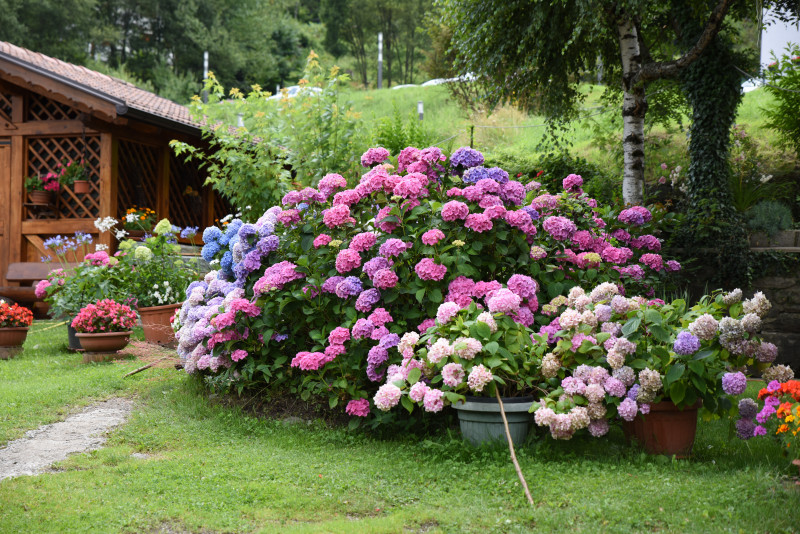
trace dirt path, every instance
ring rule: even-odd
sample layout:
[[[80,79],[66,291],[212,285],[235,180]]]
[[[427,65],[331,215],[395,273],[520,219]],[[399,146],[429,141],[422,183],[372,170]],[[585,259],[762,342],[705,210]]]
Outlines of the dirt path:
[[[99,449],[106,441],[104,433],[125,422],[132,408],[132,401],[122,398],[114,398],[90,406],[79,413],[70,416],[64,421],[44,426],[26,433],[25,437],[11,442],[4,448],[0,449],[0,480],[23,475],[35,475],[46,471],[49,466],[56,462],[64,460],[71,454]]]

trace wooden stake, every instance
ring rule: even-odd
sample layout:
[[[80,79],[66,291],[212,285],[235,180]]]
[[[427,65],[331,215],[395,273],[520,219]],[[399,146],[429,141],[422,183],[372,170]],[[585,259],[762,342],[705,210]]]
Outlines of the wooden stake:
[[[496,395],[504,425],[507,439],[509,445],[510,453],[512,461],[522,485],[526,496],[531,506],[534,506],[534,502],[523,474],[516,457],[512,439],[511,436],[502,401],[497,388],[495,388]]]
[[[154,362],[152,362],[146,365],[129,372],[122,377],[124,378],[136,374],[145,370],[164,360],[170,358],[174,357],[170,355],[171,356],[166,356]]]

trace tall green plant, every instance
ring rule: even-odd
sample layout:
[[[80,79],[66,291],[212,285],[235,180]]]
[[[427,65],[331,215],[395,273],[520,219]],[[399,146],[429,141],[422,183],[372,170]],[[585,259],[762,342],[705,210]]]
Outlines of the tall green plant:
[[[775,98],[775,103],[763,110],[767,119],[767,125],[777,132],[782,146],[792,150],[800,157],[800,115],[798,111],[800,107],[800,45],[791,45],[785,54],[770,65],[765,74],[768,84],[765,89]]]
[[[304,76],[299,83],[302,88],[294,98],[285,93],[277,103],[267,98],[271,95],[255,85],[247,96],[234,87],[227,94],[211,72],[205,86],[209,101],[205,105],[196,96],[191,106],[194,117],[203,121],[203,134],[210,148],[205,149],[174,140],[171,145],[177,154],[198,161],[208,174],[206,182],[239,208],[250,206],[257,213],[279,202],[285,192],[295,185],[314,185],[326,174],[333,172],[354,173],[358,164],[356,147],[361,134],[359,118],[351,109],[349,102],[342,102],[339,87],[349,79],[335,67],[327,71],[319,64],[317,55],[312,52],[309,56]]]

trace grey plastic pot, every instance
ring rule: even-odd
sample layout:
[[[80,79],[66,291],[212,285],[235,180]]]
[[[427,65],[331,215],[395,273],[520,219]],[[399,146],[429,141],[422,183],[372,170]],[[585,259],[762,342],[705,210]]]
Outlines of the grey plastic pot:
[[[495,398],[467,397],[467,401],[453,406],[458,412],[460,427],[463,437],[473,445],[478,446],[484,443],[501,440],[506,441],[504,426],[498,403]],[[515,445],[519,445],[526,439],[532,417],[529,411],[534,399],[530,397],[521,397],[519,398],[502,398],[504,409],[508,422],[510,434]]]

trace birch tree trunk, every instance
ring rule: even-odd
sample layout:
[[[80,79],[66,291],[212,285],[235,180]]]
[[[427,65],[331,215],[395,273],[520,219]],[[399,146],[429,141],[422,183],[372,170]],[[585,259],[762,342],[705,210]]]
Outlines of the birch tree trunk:
[[[644,201],[644,121],[647,105],[643,84],[635,84],[642,67],[642,61],[636,27],[631,20],[625,18],[618,21],[617,26],[619,38],[622,67],[622,78],[624,95],[622,111],[623,119],[623,142],[624,164],[622,189],[623,193],[623,200],[626,204],[641,205]]]

